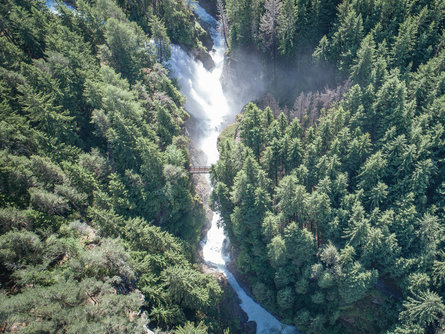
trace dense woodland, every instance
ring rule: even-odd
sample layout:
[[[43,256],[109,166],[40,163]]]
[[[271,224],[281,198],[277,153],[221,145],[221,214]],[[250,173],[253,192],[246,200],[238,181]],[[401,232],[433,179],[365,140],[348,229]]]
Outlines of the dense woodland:
[[[304,93],[294,105],[286,106],[283,113],[274,113],[269,107],[261,108],[251,103],[246,106],[234,125],[229,126],[222,134],[219,142],[220,160],[212,169],[213,207],[221,213],[221,220],[231,239],[237,267],[249,281],[253,296],[268,309],[306,333],[442,333],[445,329],[445,159],[445,2],[441,0],[355,0],[333,1],[304,0],[227,0],[222,16],[228,27],[228,40],[231,51],[243,47],[256,49],[271,61],[298,56],[302,48],[313,48],[313,61],[336,64],[339,80],[349,80],[346,93],[334,103],[325,103],[322,92],[314,95],[323,109],[306,102]]]
[[[173,0],[155,1],[135,2],[131,4],[106,0],[70,2],[74,9],[59,5],[51,12],[42,0],[4,0],[0,6],[0,96],[0,332],[39,333],[146,333],[146,326],[181,333],[223,332],[218,306],[223,291],[213,276],[201,274],[195,263],[195,249],[204,221],[204,212],[187,171],[189,165],[188,138],[184,136],[184,121],[188,116],[183,107],[184,99],[161,63],[169,57],[170,41],[199,48],[203,31],[186,2]]]
[[[441,0],[217,0],[208,2],[218,7],[230,54],[243,49],[259,53],[269,64],[291,63],[310,51],[314,63],[334,65],[339,86],[323,92],[297,92],[295,103],[273,109],[249,103],[238,118],[219,138],[220,161],[212,168],[213,203],[232,242],[237,267],[245,276],[257,301],[285,321],[308,333],[440,333],[445,330],[445,142],[445,2]],[[145,333],[147,327],[170,333],[222,333],[229,325],[220,304],[225,295],[214,277],[199,272],[195,251],[204,222],[204,211],[187,170],[190,164],[189,139],[184,134],[184,100],[164,65],[170,56],[170,42],[204,52],[209,37],[192,13],[191,3],[181,0],[77,0],[50,10],[43,0],[3,0],[0,9],[0,331],[26,333]]]

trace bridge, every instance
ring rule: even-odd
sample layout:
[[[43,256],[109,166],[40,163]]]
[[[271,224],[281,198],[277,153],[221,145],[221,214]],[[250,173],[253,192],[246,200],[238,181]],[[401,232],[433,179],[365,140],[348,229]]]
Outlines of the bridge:
[[[193,174],[205,174],[210,173],[210,166],[192,166],[189,170],[190,173]]]

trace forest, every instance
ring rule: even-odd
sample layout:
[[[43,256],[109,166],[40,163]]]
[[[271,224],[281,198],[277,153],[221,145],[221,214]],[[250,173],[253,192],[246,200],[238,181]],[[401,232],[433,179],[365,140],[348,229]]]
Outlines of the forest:
[[[267,88],[273,96],[284,84],[293,87],[292,94],[246,104],[236,121],[221,133],[218,145],[220,159],[211,169],[212,192],[210,201],[230,239],[235,266],[256,300],[279,319],[305,333],[443,333],[445,327],[445,15],[445,0],[202,0],[217,13],[227,45],[227,59],[245,52],[257,55],[269,71]],[[184,124],[189,118],[184,98],[167,65],[173,43],[201,55],[209,51],[209,34],[193,13],[192,0],[69,0],[50,8],[44,0],[2,0],[0,10],[0,333],[244,333],[223,306],[228,296],[214,276],[200,271],[197,249],[206,218],[204,206],[188,171],[191,164],[190,143]],[[323,85],[295,90],[301,80],[292,70],[284,79],[281,68],[333,69]]]
[[[71,2],[69,7],[60,3],[51,11],[43,1],[4,0],[0,6],[0,113],[0,331],[26,333],[147,333],[147,327],[177,333],[223,332],[224,325],[218,305],[223,293],[213,276],[201,273],[196,264],[196,247],[204,221],[204,210],[187,171],[190,163],[188,148],[189,140],[184,134],[184,121],[189,117],[183,107],[184,99],[162,63],[169,55],[171,42],[200,48],[203,32],[187,3],[174,0],[135,2],[104,0]]]
[[[354,0],[332,1],[306,0],[227,0],[222,15],[228,27],[227,34],[231,53],[241,48],[254,49],[271,63],[294,59],[310,50],[314,64],[327,63],[336,67],[337,88],[319,92],[301,92],[293,104],[247,104],[233,125],[226,128],[219,140],[220,161],[212,167],[212,205],[221,215],[221,220],[231,240],[237,267],[247,281],[256,300],[282,319],[306,333],[442,333],[445,329],[445,222],[444,218],[445,164],[445,41],[444,37],[445,1]]]

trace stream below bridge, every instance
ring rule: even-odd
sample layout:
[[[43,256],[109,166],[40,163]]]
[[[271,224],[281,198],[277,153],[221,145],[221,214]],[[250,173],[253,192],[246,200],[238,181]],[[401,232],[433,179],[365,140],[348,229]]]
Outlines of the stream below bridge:
[[[210,33],[214,43],[214,47],[210,54],[215,64],[214,68],[209,71],[205,69],[202,63],[194,59],[178,46],[172,45],[172,55],[168,65],[172,71],[172,76],[176,78],[180,86],[182,92],[187,98],[185,107],[193,120],[193,127],[191,134],[193,145],[206,154],[206,166],[216,163],[218,159],[217,139],[223,128],[234,121],[236,115],[247,101],[240,101],[234,103],[225,96],[220,80],[223,71],[224,61],[224,56],[226,49],[223,37],[217,28],[219,23],[201,7],[197,4],[193,4],[195,13],[203,21],[210,26]],[[257,333],[299,333],[294,327],[283,324],[248,295],[242,288],[234,276],[228,269],[227,264],[230,260],[228,249],[229,241],[222,227],[218,226],[219,217],[218,213],[214,213],[211,225],[206,237],[202,241],[203,259],[208,266],[222,273],[237,294],[241,302],[240,306],[247,313],[249,321],[254,321],[257,325]],[[207,175],[206,180],[210,183]]]

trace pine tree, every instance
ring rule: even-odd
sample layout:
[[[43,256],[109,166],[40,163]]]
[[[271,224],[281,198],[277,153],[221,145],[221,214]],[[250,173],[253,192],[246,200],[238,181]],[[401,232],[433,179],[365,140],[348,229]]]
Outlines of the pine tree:
[[[277,19],[278,39],[278,49],[281,55],[286,55],[291,56],[295,51],[294,47],[296,34],[296,19],[297,21],[296,13],[295,4],[294,0],[285,0],[281,8],[280,9],[280,13]]]
[[[442,298],[436,293],[434,291],[426,290],[415,294],[414,297],[408,297],[406,302],[402,305],[407,309],[400,313],[400,318],[408,322],[418,322],[420,326],[423,326],[431,324],[438,320],[443,314],[445,307],[443,303]]]
[[[167,61],[170,57],[171,53],[170,39],[168,35],[167,36],[167,31],[164,24],[162,20],[161,20],[156,16],[152,16],[149,22],[152,38],[156,47],[157,54],[157,58],[158,62],[162,63]]]

